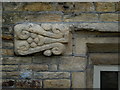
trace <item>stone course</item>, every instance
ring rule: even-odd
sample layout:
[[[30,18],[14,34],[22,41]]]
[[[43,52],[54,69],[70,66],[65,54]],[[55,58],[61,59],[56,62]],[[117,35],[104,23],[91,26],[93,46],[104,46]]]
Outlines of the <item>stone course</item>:
[[[70,80],[64,79],[60,79],[58,80],[45,80],[44,83],[44,88],[70,88]]]
[[[62,57],[59,63],[59,70],[66,71],[64,70],[69,71],[80,71],[85,70],[86,64],[86,59],[85,58],[77,57]]]
[[[20,74],[21,73],[17,71],[14,71],[10,72],[2,72],[2,78],[7,79],[7,78],[10,79],[18,79]]]
[[[115,11],[115,3],[109,2],[102,2],[104,3],[100,2],[96,2],[98,3],[95,3],[96,7],[96,11],[105,12],[110,12]]]
[[[119,21],[118,14],[116,13],[117,14],[112,13],[114,14],[108,13],[106,14],[101,14],[100,17],[101,21],[113,21],[114,22]]]
[[[19,68],[21,70],[26,69],[27,70],[40,71],[47,71],[48,69],[48,65],[38,65],[40,64],[36,65],[38,64],[35,64],[31,65],[20,65]]]
[[[18,65],[2,65],[2,70],[5,71],[16,71],[18,69]]]
[[[32,58],[30,57],[4,57],[2,61],[3,64],[26,64],[24,63],[29,64],[32,62]]]
[[[67,22],[91,22],[98,21],[98,14],[92,14],[94,13],[90,14],[92,13],[79,13],[81,14],[73,15],[73,16],[69,18],[68,17],[66,18],[65,16],[64,21]]]
[[[36,73],[35,73],[34,77],[38,79],[38,78],[41,79],[57,79],[62,78],[62,79],[66,78],[70,78],[70,73],[66,72],[38,72]]]

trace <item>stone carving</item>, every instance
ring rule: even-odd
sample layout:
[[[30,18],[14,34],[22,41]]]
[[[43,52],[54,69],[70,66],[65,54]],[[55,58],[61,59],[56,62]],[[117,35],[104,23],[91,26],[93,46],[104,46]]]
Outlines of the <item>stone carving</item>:
[[[63,53],[65,49],[65,44],[68,43],[69,39],[69,33],[70,29],[69,26],[62,24],[52,24],[44,23],[40,25],[31,23],[24,23],[22,24],[18,24],[14,27],[15,47],[15,53],[18,55],[24,55],[31,54],[37,52],[43,51],[43,54],[47,56],[51,56],[52,54],[57,55],[59,55]]]

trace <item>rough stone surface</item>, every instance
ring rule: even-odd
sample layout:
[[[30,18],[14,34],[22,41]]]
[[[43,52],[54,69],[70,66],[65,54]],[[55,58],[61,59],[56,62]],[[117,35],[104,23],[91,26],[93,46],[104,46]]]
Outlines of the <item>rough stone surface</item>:
[[[15,10],[18,11],[22,10],[23,6],[25,3],[13,3],[5,2],[7,3],[3,3],[3,6],[5,11],[11,11]]]
[[[70,80],[66,79],[59,79],[57,80],[44,80],[43,84],[44,82],[44,88],[70,88]]]
[[[62,79],[66,78],[70,78],[70,73],[66,72],[38,72],[34,74],[35,79],[36,78],[43,79],[57,79],[61,78]]]
[[[62,21],[62,14],[61,13],[58,13],[58,14],[46,13],[45,14],[43,13],[43,14],[39,14],[39,15],[26,15],[25,19],[27,19],[28,21],[34,21],[34,22],[61,22]],[[21,17],[19,21],[23,21],[23,17],[22,18]],[[19,17],[18,17],[19,18]],[[37,18],[36,18],[37,17]],[[16,19],[15,19],[16,20]],[[16,22],[16,21],[15,22]]]
[[[54,64],[52,65],[49,66],[50,71],[57,71],[57,65]]]
[[[90,11],[94,11],[94,8],[93,3],[81,2],[67,2],[65,3],[59,2],[56,7],[56,10],[66,12],[85,12],[86,10],[86,12]]]
[[[30,57],[4,57],[2,61],[3,64],[30,64],[32,62],[32,58]]]
[[[21,3],[21,2],[18,3],[12,2],[10,3],[3,3],[4,10],[7,11],[14,11],[12,10],[19,11],[49,11],[54,10],[54,9],[53,5],[49,3],[43,3],[45,2],[40,3],[42,2],[36,3],[26,2],[22,3],[24,2]]]
[[[2,83],[3,83],[1,79],[0,84],[2,87]]]
[[[85,81],[86,83],[85,73],[86,72],[73,72],[72,75],[72,88],[86,88],[86,84]]]
[[[2,55],[12,55],[10,56],[14,55],[14,53],[13,49],[2,49]]]
[[[63,55],[70,55],[74,52],[72,52],[73,48],[73,42],[72,38],[73,36],[71,32],[70,31],[68,44],[66,44],[66,49]],[[70,24],[69,23],[69,25],[70,25]]]
[[[7,48],[7,47],[12,48],[13,48],[14,44],[13,46],[13,42],[2,42],[2,47]]]
[[[95,3],[96,5],[96,11],[107,12],[111,11],[115,11],[115,3],[109,2],[99,2]]]
[[[2,82],[2,87],[9,87],[10,88],[15,86],[15,80],[13,79],[3,79]]]
[[[0,2],[0,64],[2,64],[2,2]],[[1,71],[1,67],[0,69]],[[1,77],[1,73],[0,75]],[[1,84],[0,83],[0,85],[1,85]]]
[[[48,3],[28,3],[23,9],[23,10],[28,11],[49,11],[54,10],[54,8],[52,4]]]
[[[13,40],[13,36],[11,35],[2,35],[2,39],[5,40]]]
[[[118,27],[118,23],[83,23],[79,24],[74,24],[74,27],[76,27],[75,31],[84,30],[96,31],[100,31],[109,32],[107,31],[112,32],[119,32]]]
[[[103,21],[119,21],[118,14],[116,13],[117,14],[112,13],[114,14],[108,13],[104,14],[101,14],[100,16],[100,20]]]
[[[17,71],[14,71],[10,72],[2,72],[2,78],[14,79],[18,79],[20,74],[21,73]]]
[[[110,53],[112,54],[106,53],[108,54],[102,53],[93,53],[95,54],[90,54],[89,58],[90,56],[90,59],[94,65],[119,65],[120,63],[118,57],[119,54],[117,53]],[[109,59],[108,60],[108,58],[109,58]]]
[[[90,68],[90,65],[88,69],[87,67],[86,74],[86,88],[93,88],[93,77],[94,79],[93,75],[94,73],[93,72],[94,68],[93,70],[93,66],[92,64]]]
[[[20,65],[20,69],[23,70],[23,69],[36,71],[47,71],[48,69],[48,65],[40,65],[35,64],[31,65]]]
[[[13,31],[12,26],[9,25],[7,26],[3,24],[1,25],[3,25],[2,28],[2,35],[11,36],[9,35],[13,36],[13,33],[12,35]],[[3,19],[3,21],[2,24],[4,21]]]
[[[18,65],[3,65],[2,68],[3,71],[14,71],[18,70]]]
[[[40,80],[18,80],[15,82],[16,88],[34,88],[39,89],[37,88],[42,88],[42,81]]]
[[[36,79],[28,80],[21,80],[7,79],[2,79],[4,80],[0,80],[2,81],[2,85],[3,87],[12,88],[13,90],[13,87],[17,87],[15,89],[17,90],[17,88],[21,89],[25,89],[29,88],[33,89],[31,88],[36,88],[37,89],[42,87],[42,81],[40,80],[34,80]]]
[[[9,24],[15,24],[17,22],[38,22],[36,23],[43,22],[61,22],[62,20],[62,13],[49,13],[51,12],[39,13],[32,12],[24,13],[17,12],[11,13],[12,12],[8,13],[3,13],[3,19],[4,19],[3,23],[4,25]]]
[[[49,64],[47,65],[52,64],[58,64],[60,62],[57,62],[61,59],[60,58],[59,56],[52,56],[52,58],[44,56],[37,54],[39,55],[35,55],[33,58],[33,63],[42,64]]]
[[[116,5],[116,11],[120,11],[120,7],[118,6],[120,6],[120,2],[117,2]]]
[[[98,21],[98,15],[97,14],[85,13],[79,13],[81,14],[77,14],[72,16],[67,15],[69,16],[65,17],[64,16],[64,21],[67,22],[86,22],[84,21],[89,22]]]
[[[74,5],[75,3],[75,7],[74,11],[77,12],[86,12],[84,11],[88,12],[96,10],[94,8],[94,7],[93,3],[84,2],[80,3],[81,2],[75,2]]]
[[[0,1],[0,12],[2,9],[2,3]]]
[[[63,70],[72,71],[80,71],[85,69],[86,65],[86,58],[78,57],[74,57],[70,56],[72,57],[62,57],[59,63],[59,69],[65,71]]]

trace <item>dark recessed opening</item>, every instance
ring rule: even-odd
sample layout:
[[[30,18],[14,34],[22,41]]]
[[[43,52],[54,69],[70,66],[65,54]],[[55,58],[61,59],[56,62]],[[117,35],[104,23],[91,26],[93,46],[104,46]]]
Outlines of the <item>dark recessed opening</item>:
[[[104,90],[107,88],[110,89],[114,90],[118,90],[118,71],[101,71],[101,90],[105,89]],[[114,88],[115,89],[113,89],[113,88]]]

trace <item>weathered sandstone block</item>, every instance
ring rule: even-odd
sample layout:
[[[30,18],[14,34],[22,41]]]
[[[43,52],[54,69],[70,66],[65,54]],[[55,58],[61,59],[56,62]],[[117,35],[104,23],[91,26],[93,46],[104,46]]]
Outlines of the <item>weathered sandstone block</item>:
[[[34,74],[35,78],[44,79],[57,79],[62,78],[63,79],[70,78],[70,73],[68,72],[38,72]]]
[[[44,83],[44,88],[70,88],[70,80],[66,79],[60,79],[58,80],[45,80]]]
[[[72,75],[72,88],[86,88],[86,83],[84,82],[86,82],[85,78],[86,80],[85,76],[85,72],[73,72]]]
[[[70,57],[62,57],[60,61],[59,62],[59,70],[66,71],[80,71],[85,70],[86,64],[87,63],[86,58],[80,57],[74,57],[70,56],[72,57],[68,56]]]

